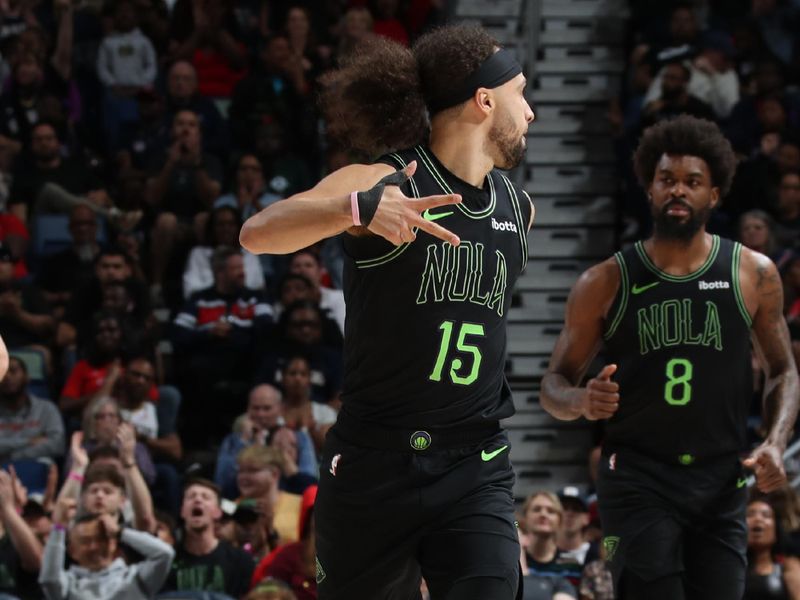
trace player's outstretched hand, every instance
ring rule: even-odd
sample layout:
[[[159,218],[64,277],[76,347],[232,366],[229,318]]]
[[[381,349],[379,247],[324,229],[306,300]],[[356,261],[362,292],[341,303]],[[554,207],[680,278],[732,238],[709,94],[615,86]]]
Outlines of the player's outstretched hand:
[[[404,195],[399,187],[412,176],[416,169],[417,161],[412,161],[405,168],[383,178],[378,185],[384,185],[381,198],[374,216],[368,226],[369,230],[397,246],[416,240],[415,227],[457,247],[460,242],[458,236],[436,223],[432,217],[442,218],[446,211],[435,214],[426,213],[429,210],[461,202],[461,196],[457,194],[434,195],[420,198],[410,198]]]
[[[756,448],[747,459],[742,461],[745,467],[753,470],[756,477],[756,485],[760,492],[767,493],[772,492],[784,485],[786,481],[786,475],[783,464],[782,451],[778,446],[765,442]]]
[[[582,411],[584,416],[590,420],[606,419],[612,417],[618,409],[619,399],[619,384],[610,379],[617,369],[617,364],[610,364],[603,367],[599,374],[587,382],[582,400]]]

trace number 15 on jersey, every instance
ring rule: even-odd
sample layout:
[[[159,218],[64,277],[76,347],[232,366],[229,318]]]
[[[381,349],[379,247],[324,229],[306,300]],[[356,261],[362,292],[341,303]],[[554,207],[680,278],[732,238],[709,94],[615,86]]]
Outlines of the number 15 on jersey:
[[[467,337],[484,337],[485,333],[483,324],[461,323],[459,327],[452,321],[447,320],[442,323],[439,328],[442,333],[440,346],[435,364],[432,372],[429,376],[429,380],[438,382],[442,380],[443,372],[448,357],[451,353],[451,346],[454,331],[457,327],[457,333],[454,351],[471,356],[468,360],[470,364],[465,365],[461,357],[455,357],[450,361],[449,378],[454,384],[469,385],[477,380],[482,358],[480,350],[476,345],[469,343]]]

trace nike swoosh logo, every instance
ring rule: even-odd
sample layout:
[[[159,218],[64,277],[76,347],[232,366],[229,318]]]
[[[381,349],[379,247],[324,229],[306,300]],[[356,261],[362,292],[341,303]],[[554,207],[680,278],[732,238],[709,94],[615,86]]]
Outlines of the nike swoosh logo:
[[[639,286],[635,283],[631,291],[633,295],[637,295],[657,285],[661,282],[657,281],[643,286]]]
[[[488,453],[485,449],[481,453],[481,457],[484,462],[489,462],[509,447],[505,445],[495,450]]]
[[[737,481],[737,488],[741,488],[746,486],[748,482],[748,478],[739,478]]]
[[[448,212],[439,213],[431,214],[430,209],[426,209],[422,215],[425,220],[432,222],[451,215],[454,213],[452,211]]]

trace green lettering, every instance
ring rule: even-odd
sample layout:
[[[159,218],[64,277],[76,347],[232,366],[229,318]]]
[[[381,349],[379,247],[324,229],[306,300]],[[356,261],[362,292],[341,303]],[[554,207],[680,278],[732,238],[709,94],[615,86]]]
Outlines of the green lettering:
[[[439,245],[435,244],[430,244],[427,248],[427,256],[417,300],[417,304],[423,304],[428,300],[429,288],[433,286],[434,301],[443,301],[444,297],[444,291],[452,260],[451,246],[448,244],[441,244],[442,254],[441,259],[439,253]]]
[[[483,267],[484,245],[480,243],[475,243],[475,251],[472,256],[472,271],[471,292],[469,300],[473,303],[485,306],[489,299],[489,291],[480,296],[480,287],[483,277]]]
[[[683,311],[682,324],[684,343],[694,345],[701,344],[703,337],[701,333],[694,333],[692,330],[692,314],[691,305],[692,303],[690,299],[683,299]]]
[[[681,306],[678,300],[668,300],[661,303],[661,316],[660,329],[661,333],[660,337],[664,346],[675,346],[681,343],[681,329],[679,325],[679,319],[681,310]]]
[[[489,297],[488,308],[492,310],[496,310],[499,316],[503,317],[505,292],[507,285],[507,267],[505,258],[500,250],[496,250],[497,260],[497,265],[492,290]]]
[[[452,266],[447,298],[451,301],[466,301],[469,294],[469,280],[473,250],[471,242],[463,241],[451,251],[455,256]],[[465,252],[466,256],[462,256]],[[459,284],[461,284],[458,290]]]
[[[721,351],[723,347],[722,344],[722,333],[718,310],[715,303],[711,301],[706,301],[706,313],[705,324],[702,343],[706,346],[713,345],[716,350]]]
[[[651,350],[656,350],[660,348],[661,344],[659,338],[659,319],[661,315],[657,304],[649,306],[649,316],[648,309],[642,308],[637,311],[637,318],[638,332],[640,344],[640,354],[645,355]]]

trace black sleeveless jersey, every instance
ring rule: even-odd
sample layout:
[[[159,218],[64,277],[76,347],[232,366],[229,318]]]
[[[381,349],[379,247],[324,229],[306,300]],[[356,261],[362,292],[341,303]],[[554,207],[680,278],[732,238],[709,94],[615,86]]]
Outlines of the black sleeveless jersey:
[[[345,374],[342,395],[343,411],[361,420],[379,423],[385,427],[442,428],[478,424],[507,417],[515,412],[504,373],[507,317],[514,283],[527,262],[527,231],[531,210],[529,198],[496,169],[488,173],[482,189],[475,188],[448,172],[428,148],[418,147],[384,156],[380,161],[399,169],[416,159],[417,173],[401,188],[409,198],[460,192],[463,203],[424,211],[423,218],[434,221],[459,236],[461,243],[457,248],[421,230],[416,230],[416,241],[396,247],[379,236],[345,236],[344,292],[347,308],[345,331]]]
[[[658,269],[647,255],[641,242],[615,255],[621,274],[620,289],[609,313],[605,334],[608,362],[619,364],[613,379],[620,384],[619,410],[607,423],[605,444],[608,448],[629,447],[664,461],[689,465],[697,460],[739,452],[746,448],[746,421],[752,389],[750,329],[751,318],[745,307],[739,281],[740,245],[713,235],[712,248],[704,265],[693,273],[683,277],[671,276]]]

